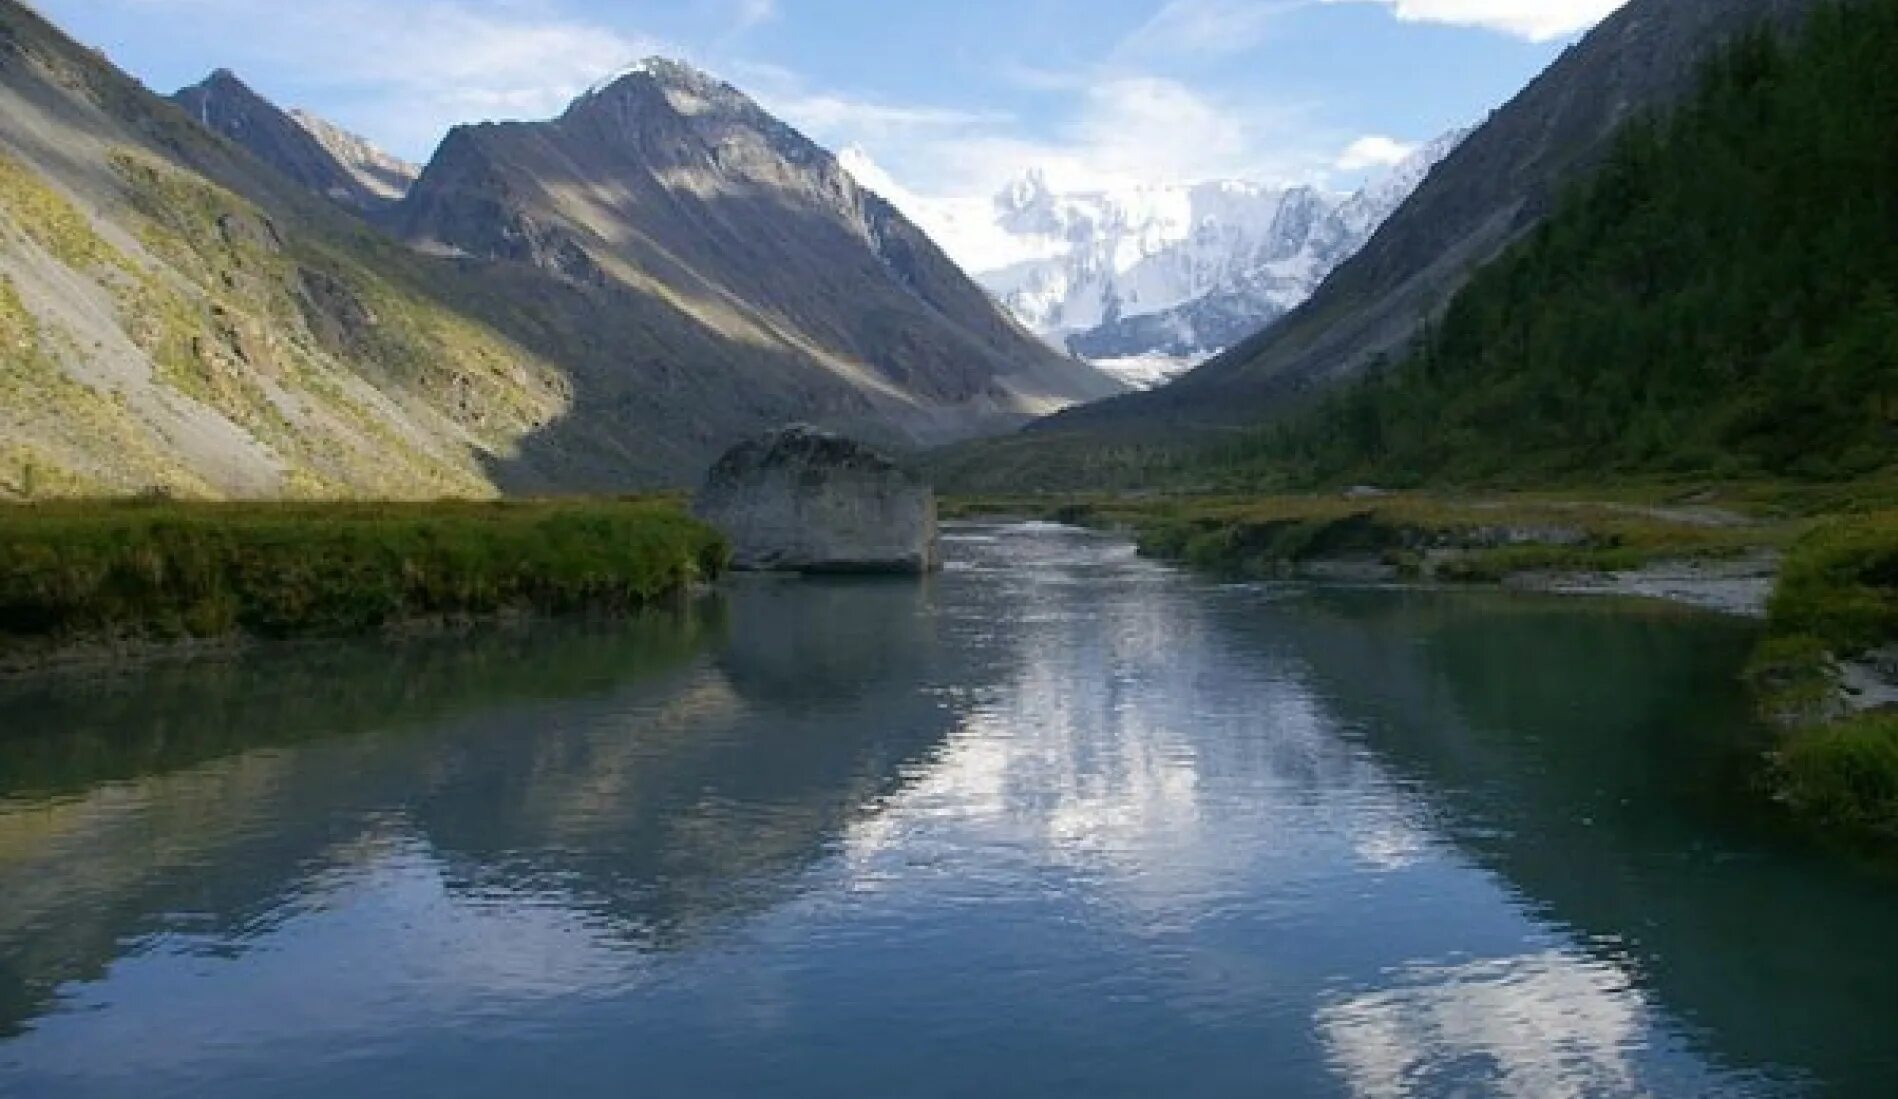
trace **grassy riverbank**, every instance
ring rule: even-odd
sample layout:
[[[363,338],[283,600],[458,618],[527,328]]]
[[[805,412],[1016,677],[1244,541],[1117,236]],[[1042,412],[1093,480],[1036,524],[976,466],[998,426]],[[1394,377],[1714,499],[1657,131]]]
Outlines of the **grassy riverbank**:
[[[1643,570],[1672,564],[1718,576],[1727,562],[1778,562],[1762,638],[1748,675],[1763,708],[1787,731],[1772,768],[1775,793],[1802,819],[1827,834],[1898,843],[1898,713],[1878,709],[1881,699],[1851,693],[1898,644],[1898,509],[1893,509],[1889,478],[1844,485],[1752,484],[1711,492],[1661,488],[1606,494],[1518,493],[1469,498],[1423,493],[1241,497],[998,497],[947,501],[945,516],[1007,515],[1129,531],[1144,555],[1227,577],[1408,580],[1529,586],[1558,577],[1609,574],[1638,577]]]
[[[343,636],[497,615],[630,610],[668,597],[722,572],[729,552],[722,538],[666,498],[584,502],[379,504],[306,504],[57,503],[0,508],[0,664],[30,665],[75,649],[250,637]]]
[[[1061,500],[1039,497],[967,499],[948,502],[945,515],[1008,514],[1132,531],[1145,555],[1240,579],[1288,577],[1349,561],[1366,574],[1381,571],[1391,579],[1430,579],[1451,582],[1495,582],[1538,571],[1595,572],[1631,570],[1655,561],[1720,559],[1781,548],[1795,540],[1810,523],[1795,517],[1763,517],[1704,504],[1590,500],[1560,495],[1509,494],[1473,499],[1418,493],[1350,494],[1241,497],[1098,497]]]
[[[1780,792],[1801,816],[1828,830],[1898,843],[1898,710],[1891,708],[1898,689],[1876,670],[1898,656],[1898,509],[1830,520],[1799,541],[1788,554],[1771,608],[1766,634],[1750,672],[1765,706],[1791,729],[1777,763]],[[1867,690],[1889,692],[1890,698],[1864,697]]]

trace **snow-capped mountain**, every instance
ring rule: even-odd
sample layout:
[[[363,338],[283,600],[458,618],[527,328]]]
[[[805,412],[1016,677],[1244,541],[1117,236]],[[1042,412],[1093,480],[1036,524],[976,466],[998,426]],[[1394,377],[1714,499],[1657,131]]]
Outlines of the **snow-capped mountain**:
[[[1027,327],[1058,348],[1090,359],[1137,385],[1154,385],[1269,324],[1302,303],[1336,267],[1357,251],[1465,135],[1459,131],[1430,142],[1385,176],[1352,195],[1305,186],[1275,187],[1240,181],[1082,191],[1058,191],[1038,170],[1026,173],[989,200],[933,200],[907,192],[859,150],[847,151],[842,161],[862,183],[907,211]]]

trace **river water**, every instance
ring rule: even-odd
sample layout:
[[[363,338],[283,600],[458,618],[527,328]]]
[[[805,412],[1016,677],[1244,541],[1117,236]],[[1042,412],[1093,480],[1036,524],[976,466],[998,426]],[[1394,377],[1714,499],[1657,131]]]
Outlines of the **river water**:
[[[1733,679],[1753,638],[1743,625],[1660,606],[1498,595],[1223,586],[1139,560],[1116,538],[1033,525],[954,528],[946,574],[921,583],[740,579],[687,615],[527,628],[425,644],[302,647],[222,661],[0,686],[0,1096],[616,1096],[1671,1096],[1898,1095],[1898,884],[1789,838],[1750,790],[1763,740]]]

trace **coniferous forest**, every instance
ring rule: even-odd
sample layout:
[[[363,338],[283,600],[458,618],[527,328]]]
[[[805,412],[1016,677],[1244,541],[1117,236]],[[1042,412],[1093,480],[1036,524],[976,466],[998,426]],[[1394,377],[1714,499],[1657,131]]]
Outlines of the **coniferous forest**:
[[[1224,456],[1249,478],[1311,484],[1370,478],[1387,484],[1548,482],[1624,473],[1848,479],[1885,468],[1898,446],[1898,142],[1898,2],[1822,7],[1792,41],[1761,33],[1740,39],[1709,65],[1697,94],[1668,117],[1632,119],[1597,175],[1571,191],[1541,228],[1475,277],[1402,358],[1302,416],[1263,432]]]

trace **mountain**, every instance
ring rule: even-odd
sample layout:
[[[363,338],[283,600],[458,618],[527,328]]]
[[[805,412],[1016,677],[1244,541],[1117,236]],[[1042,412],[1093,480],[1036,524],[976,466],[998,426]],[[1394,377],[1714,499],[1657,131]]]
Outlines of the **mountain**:
[[[421,172],[420,167],[384,151],[366,139],[306,111],[292,108],[289,117],[307,132],[355,179],[362,189],[379,201],[394,202],[404,196]]]
[[[1150,310],[1112,295],[1118,307],[1111,319],[1065,340],[1070,351],[1096,362],[1165,358],[1189,367],[1266,328],[1307,300],[1337,266],[1356,253],[1467,134],[1460,130],[1436,139],[1413,153],[1384,177],[1342,200],[1328,194],[1301,188],[1283,192],[1265,234],[1255,237],[1222,224],[1216,215],[1196,219],[1190,236],[1135,266],[1157,265],[1194,272],[1220,271],[1209,287],[1192,286],[1170,307]]]
[[[1313,395],[1358,377],[1382,358],[1402,351],[1425,319],[1437,315],[1474,272],[1541,223],[1564,190],[1600,164],[1621,125],[1634,116],[1667,107],[1693,87],[1701,64],[1721,43],[1764,20],[1783,27],[1811,9],[1818,0],[1633,0],[1604,21],[1459,145],[1359,252],[1328,278],[1311,299],[1283,320],[1161,389],[1108,401],[1043,420],[1026,438],[949,457],[946,473],[964,472],[977,482],[1005,477],[1012,483],[1087,479],[1102,466],[1089,453],[1163,450],[1170,455],[1221,439],[1225,433],[1271,421],[1308,404]],[[1172,460],[1147,453],[1141,463]]]
[[[861,151],[847,151],[844,162],[858,179],[913,213],[1017,319],[1052,345],[1145,382],[1160,380],[1261,329],[1304,301],[1330,271],[1357,250],[1464,135],[1455,132],[1423,147],[1388,175],[1350,196],[1307,187],[1271,187],[1239,180],[1098,190],[1060,190],[1039,170],[1026,173],[985,203],[922,198],[898,186]]]
[[[388,222],[411,244],[434,253],[532,267],[578,287],[658,296],[701,327],[736,343],[785,357],[811,378],[800,381],[784,366],[748,378],[728,399],[747,401],[778,383],[806,392],[811,415],[856,433],[908,442],[941,441],[1017,425],[1031,415],[1114,394],[1121,387],[1094,369],[1048,350],[1001,312],[921,231],[884,200],[860,187],[838,161],[730,86],[677,62],[653,59],[586,94],[554,121],[463,126],[453,131]],[[636,385],[618,396],[638,400]]]
[[[1317,232],[1337,200],[1309,187],[1282,189],[1242,182],[1218,182],[1187,186],[1140,187],[1123,191],[1056,192],[1040,172],[1030,172],[995,197],[997,225],[1024,242],[1026,250],[1046,256],[979,273],[978,279],[1033,330],[1060,345],[1123,318],[1160,312],[1209,292],[1262,264],[1294,256]]]
[[[615,491],[690,484],[732,442],[787,421],[811,421],[896,443],[965,436],[1117,388],[1104,376],[1053,354],[1016,326],[893,211],[842,183],[830,157],[756,111],[713,112],[694,92],[661,86],[651,73],[585,98],[562,122],[457,131],[408,200],[367,220],[319,196],[342,184],[309,154],[315,139],[231,77],[215,78],[183,107],[154,95],[15,0],[0,0],[0,453],[0,496],[157,491],[206,496],[476,496],[507,492]],[[392,217],[431,242],[421,251],[374,226]],[[276,164],[221,135],[234,129],[287,158]],[[525,139],[517,161],[496,157],[496,140]],[[586,188],[580,205],[544,201]],[[711,90],[709,79],[681,72],[679,80]],[[655,136],[643,145],[613,120]]]
[[[0,0],[0,333],[0,495],[13,497],[154,491],[200,496],[367,495],[408,497],[493,494],[496,472],[513,466],[524,439],[565,411],[572,389],[559,366],[449,304],[456,274],[413,255],[202,126],[12,0]]]
[[[201,83],[176,92],[171,99],[205,127],[241,145],[260,160],[301,185],[348,208],[363,212],[379,211],[401,197],[419,170],[333,125],[302,112],[285,112],[252,90],[230,70],[219,69]]]
[[[1898,84],[1888,78],[1898,47],[1898,2],[1876,1],[1818,9],[1797,38],[1747,35],[1710,66],[1698,91],[1671,118],[1627,123],[1593,178],[1566,197],[1540,227],[1475,276],[1411,352],[1382,373],[1226,455],[1228,471],[1249,479],[1326,483],[1542,482],[1614,473],[1844,480],[1880,472],[1898,461],[1898,172]]]

